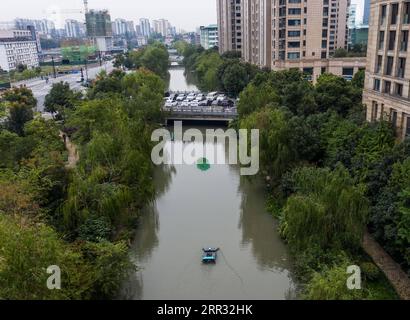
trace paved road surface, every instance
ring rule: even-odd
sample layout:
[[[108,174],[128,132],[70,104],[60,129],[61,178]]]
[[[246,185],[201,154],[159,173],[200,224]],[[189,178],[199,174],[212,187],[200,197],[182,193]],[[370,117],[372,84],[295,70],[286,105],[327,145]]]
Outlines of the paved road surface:
[[[50,91],[53,83],[57,83],[62,81],[69,83],[71,89],[80,91],[84,89],[78,81],[80,80],[81,76],[80,74],[70,74],[66,75],[55,78],[57,79],[51,78],[50,77],[49,82],[47,85],[45,80],[36,79],[18,83],[14,83],[13,86],[18,86],[24,84],[33,91],[34,96],[38,100],[37,109],[38,112],[44,112],[44,103],[45,97]],[[94,79],[101,70],[105,70],[110,73],[113,69],[112,62],[108,62],[104,65],[88,69],[88,75],[89,79]],[[85,70],[84,75],[85,77]]]

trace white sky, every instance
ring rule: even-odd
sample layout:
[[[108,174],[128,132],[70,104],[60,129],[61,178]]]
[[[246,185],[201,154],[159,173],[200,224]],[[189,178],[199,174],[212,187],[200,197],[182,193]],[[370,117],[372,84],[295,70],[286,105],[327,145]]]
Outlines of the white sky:
[[[118,18],[122,18],[136,22],[142,17],[146,17],[152,19],[164,18],[169,20],[172,25],[176,26],[177,30],[181,28],[188,31],[192,31],[201,25],[206,25],[216,23],[216,0],[89,0],[89,8],[98,9],[109,9],[112,19]],[[17,17],[24,18],[46,18],[54,21],[61,26],[61,22],[68,18],[83,20],[83,14],[75,12],[83,9],[83,0],[13,0],[11,1],[1,0],[0,11],[0,21],[10,21]],[[352,3],[358,4],[357,11],[357,22],[360,22],[362,17],[364,0],[352,0]]]
[[[216,23],[217,19],[216,15],[216,0],[90,0],[88,5],[90,9],[108,9],[112,20],[116,18],[122,18],[134,21],[136,24],[140,18],[145,17],[151,19],[165,18],[169,20],[172,25],[176,26],[177,30],[181,28],[188,31],[193,31],[201,25],[206,25]],[[17,17],[24,18],[47,18],[58,23],[68,18],[84,20],[83,14],[74,12],[83,10],[83,0],[13,0],[11,1],[1,0],[0,9],[0,21],[10,21]],[[59,12],[63,14],[55,14]]]

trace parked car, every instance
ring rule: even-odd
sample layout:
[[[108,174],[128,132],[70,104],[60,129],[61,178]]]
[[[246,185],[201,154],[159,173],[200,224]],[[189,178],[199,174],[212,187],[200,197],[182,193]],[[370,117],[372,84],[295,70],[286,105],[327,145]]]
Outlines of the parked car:
[[[186,99],[189,101],[191,101],[195,100],[196,96],[194,93],[190,93],[187,97]]]
[[[189,105],[189,101],[188,100],[184,100],[184,102],[183,100],[180,106],[183,107],[188,107]]]
[[[221,94],[217,96],[216,100],[221,101],[226,100],[226,96],[223,94]]]
[[[207,106],[208,106],[208,104],[209,100],[203,100],[198,103],[198,104],[200,107]]]
[[[219,105],[219,101],[218,100],[214,100],[213,102],[212,100],[211,106],[214,107],[218,106]]]
[[[220,106],[225,107],[232,107],[234,104],[232,100],[226,99],[228,100],[224,100],[220,102]]]
[[[198,101],[192,101],[191,103],[190,101],[190,106],[196,108],[200,105],[199,104]]]
[[[207,94],[206,99],[211,100],[213,101],[217,96],[218,93],[216,92],[211,92]]]
[[[176,98],[177,101],[181,101],[185,100],[185,96],[186,98],[185,94],[181,94],[177,96],[179,97]]]
[[[195,100],[199,102],[200,101],[206,100],[205,99],[205,95],[203,94],[199,94],[197,95]]]

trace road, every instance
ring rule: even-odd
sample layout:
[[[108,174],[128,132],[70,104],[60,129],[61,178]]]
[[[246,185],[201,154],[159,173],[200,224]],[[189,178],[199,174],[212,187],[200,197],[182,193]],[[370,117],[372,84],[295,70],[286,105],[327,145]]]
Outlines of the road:
[[[17,87],[23,85],[32,90],[34,97],[38,100],[37,107],[37,111],[43,113],[44,111],[44,103],[45,97],[50,91],[53,84],[60,82],[65,82],[69,83],[71,89],[80,91],[84,89],[79,82],[81,78],[81,74],[68,74],[54,78],[50,78],[47,85],[45,80],[38,79],[25,81],[12,84]],[[101,70],[105,70],[109,73],[113,70],[113,66],[111,62],[107,62],[101,66],[90,68],[88,68],[88,79],[94,79]],[[86,77],[86,74],[84,70],[84,77]]]

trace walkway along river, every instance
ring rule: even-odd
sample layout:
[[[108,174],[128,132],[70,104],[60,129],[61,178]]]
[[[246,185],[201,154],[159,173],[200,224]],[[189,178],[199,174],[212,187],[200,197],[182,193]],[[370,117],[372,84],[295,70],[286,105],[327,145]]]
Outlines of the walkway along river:
[[[130,299],[250,299],[285,299],[294,297],[295,285],[290,272],[291,263],[287,251],[276,230],[277,226],[275,221],[265,210],[265,193],[263,185],[259,179],[248,180],[239,174],[239,165],[212,165],[208,170],[202,171],[195,165],[179,165],[156,169],[155,180],[158,195],[156,199],[146,210],[141,219],[131,251],[132,257],[139,270],[129,278],[123,289],[123,297]],[[171,68],[170,90],[196,90],[193,84],[188,84],[183,74],[183,69]],[[202,247],[218,247],[221,248],[216,265],[202,265],[201,260]],[[167,143],[167,149],[174,144],[182,144],[181,140]],[[224,150],[224,146],[215,143],[214,147]]]

